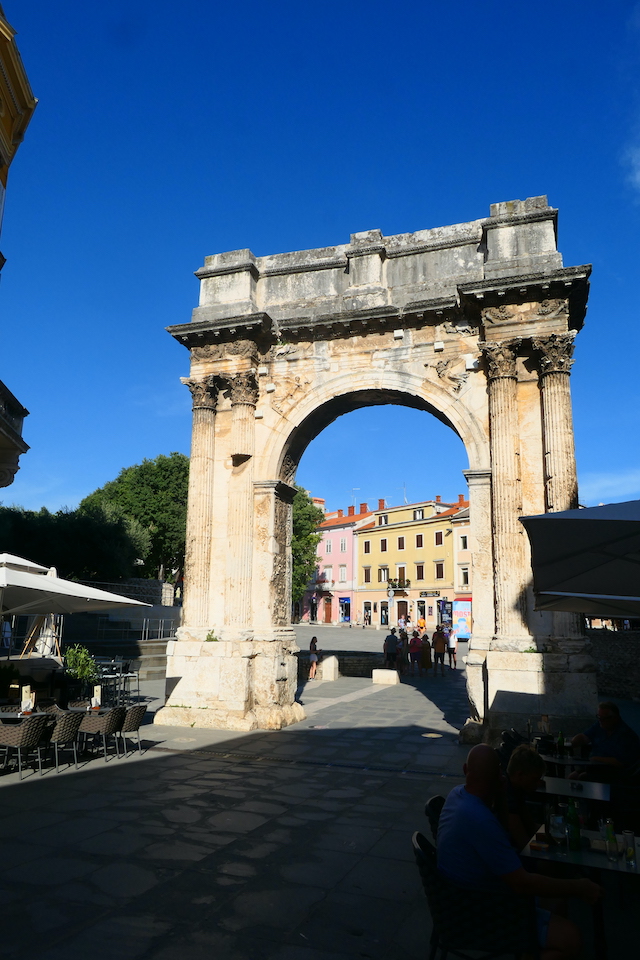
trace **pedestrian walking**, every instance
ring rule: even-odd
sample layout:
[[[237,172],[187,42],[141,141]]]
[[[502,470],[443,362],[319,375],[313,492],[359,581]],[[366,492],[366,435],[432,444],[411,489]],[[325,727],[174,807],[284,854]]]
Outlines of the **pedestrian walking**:
[[[450,669],[457,670],[457,637],[453,630],[450,630],[447,639],[447,650]]]
[[[310,661],[309,680],[315,680],[316,676],[319,652],[317,648],[317,637],[313,636],[311,640],[310,645]]]
[[[409,655],[408,636],[406,630],[400,630],[398,642],[398,670],[401,675],[405,675],[408,673],[409,659]]]
[[[434,654],[434,675],[437,675],[437,671],[438,663],[440,663],[441,669],[441,675],[444,676],[444,658],[447,647],[447,641],[442,626],[438,626],[432,637],[432,647]]]
[[[385,639],[384,643],[385,667],[389,669],[397,669],[398,640],[395,628],[391,628],[390,632]]]
[[[415,629],[409,641],[409,652],[410,660],[411,676],[415,675],[416,665],[418,668],[419,673],[420,671],[421,647],[422,646],[420,637],[417,631]]]
[[[421,640],[420,674],[421,677],[424,669],[428,676],[428,672],[432,667],[431,645],[429,639],[428,634],[425,632]]]

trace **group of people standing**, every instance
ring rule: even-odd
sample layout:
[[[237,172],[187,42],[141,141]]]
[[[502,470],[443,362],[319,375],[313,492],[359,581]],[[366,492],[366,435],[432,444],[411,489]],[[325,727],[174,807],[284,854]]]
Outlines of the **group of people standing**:
[[[439,665],[443,677],[445,670],[444,655],[448,653],[449,667],[454,670],[457,668],[457,638],[449,626],[443,624],[438,626],[430,639],[424,628],[424,620],[420,630],[413,629],[410,636],[407,626],[411,627],[411,621],[398,620],[398,631],[393,627],[384,642],[385,666],[390,669],[396,669],[400,675],[416,675],[416,667],[419,676],[433,668],[436,677]]]

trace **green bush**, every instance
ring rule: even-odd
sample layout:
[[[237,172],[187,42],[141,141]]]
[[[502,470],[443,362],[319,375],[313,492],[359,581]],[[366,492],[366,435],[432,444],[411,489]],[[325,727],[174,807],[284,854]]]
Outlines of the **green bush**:
[[[95,682],[98,678],[98,671],[96,663],[93,657],[87,648],[79,644],[76,644],[65,651],[66,672],[72,677],[90,683]]]

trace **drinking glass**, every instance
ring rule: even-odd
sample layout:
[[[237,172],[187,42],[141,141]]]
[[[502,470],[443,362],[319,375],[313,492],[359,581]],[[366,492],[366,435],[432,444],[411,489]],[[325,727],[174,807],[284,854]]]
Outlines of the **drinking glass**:
[[[627,830],[622,831],[624,855],[625,862],[628,867],[635,868],[636,864],[636,857],[635,836],[633,831]]]
[[[562,849],[566,844],[566,824],[564,816],[558,815],[554,815],[550,817],[549,829],[549,833],[553,840],[556,846],[558,854],[562,856],[566,855],[566,849]]]

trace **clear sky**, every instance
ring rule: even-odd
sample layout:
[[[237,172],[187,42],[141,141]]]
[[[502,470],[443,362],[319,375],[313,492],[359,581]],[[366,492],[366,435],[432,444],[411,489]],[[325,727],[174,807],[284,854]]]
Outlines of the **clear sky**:
[[[75,506],[82,497],[140,459],[189,448],[191,402],[178,377],[188,374],[188,354],[163,329],[188,320],[199,295],[193,272],[208,254],[249,246],[256,255],[345,243],[353,232],[379,227],[386,236],[485,217],[492,202],[545,194],[560,211],[559,244],[566,265],[594,263],[590,303],[572,377],[581,498],[587,504],[640,497],[639,313],[637,284],[640,225],[640,5],[619,0],[562,0],[461,2],[346,0],[222,3],[203,0],[112,0],[107,4],[73,0],[3,0],[39,105],[10,172],[1,248],[7,259],[0,288],[2,323],[0,376],[31,412],[23,433],[31,448],[12,487],[0,491],[1,502],[33,508]],[[466,457],[460,439],[428,415],[404,408],[373,407],[339,419],[307,449],[297,479],[334,509],[359,500],[403,502],[440,495],[450,500],[462,491]]]

